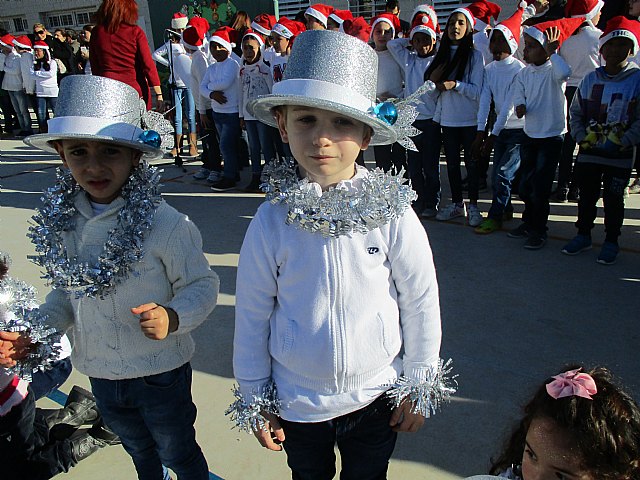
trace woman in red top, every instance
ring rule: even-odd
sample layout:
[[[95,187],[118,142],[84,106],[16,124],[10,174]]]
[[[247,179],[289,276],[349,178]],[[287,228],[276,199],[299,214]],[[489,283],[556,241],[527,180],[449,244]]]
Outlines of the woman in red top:
[[[145,33],[136,24],[138,17],[138,10],[137,3],[133,0],[103,0],[95,16],[97,26],[93,29],[90,45],[91,71],[93,75],[103,76],[121,81],[135,88],[146,103],[148,110],[151,106],[150,86],[155,94],[155,108],[162,109],[163,101],[159,78],[155,64],[152,58]]]

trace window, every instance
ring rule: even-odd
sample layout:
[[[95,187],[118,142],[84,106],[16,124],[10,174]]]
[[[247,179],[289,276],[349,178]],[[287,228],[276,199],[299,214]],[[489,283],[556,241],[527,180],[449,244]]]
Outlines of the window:
[[[17,18],[13,18],[14,30],[16,32],[20,32],[27,31],[28,29],[28,24],[26,18],[18,17]]]
[[[49,15],[47,18],[47,27],[50,28],[66,27],[70,26],[74,26],[73,15],[70,13],[68,14]]]
[[[76,25],[83,25],[91,23],[91,18],[92,12],[77,12],[75,13],[76,19]]]
[[[10,22],[6,21],[0,21],[0,28],[7,31],[11,31],[10,24]]]

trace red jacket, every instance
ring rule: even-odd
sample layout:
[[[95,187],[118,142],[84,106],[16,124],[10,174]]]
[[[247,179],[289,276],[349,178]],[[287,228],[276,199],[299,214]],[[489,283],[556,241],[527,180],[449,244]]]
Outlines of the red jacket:
[[[122,24],[114,34],[109,33],[100,25],[96,26],[92,32],[90,44],[90,58],[92,74],[118,80],[131,86],[137,90],[139,95],[145,100],[148,109],[152,106],[149,87],[160,86],[160,81],[154,61],[153,61],[145,33],[136,25]]]

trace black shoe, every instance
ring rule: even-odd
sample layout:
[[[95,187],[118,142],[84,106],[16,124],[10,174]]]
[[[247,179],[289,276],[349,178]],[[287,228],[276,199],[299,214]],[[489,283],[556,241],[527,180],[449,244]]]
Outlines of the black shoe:
[[[111,446],[121,444],[121,441],[118,435],[117,435],[105,425],[103,421],[101,421],[92,427],[89,431],[89,433],[92,437],[101,441],[107,445]]]
[[[249,184],[244,188],[244,192],[251,193],[263,193],[260,187],[261,184],[260,175],[253,175],[251,180]]]
[[[564,187],[562,188],[559,187],[556,191],[553,198],[557,202],[563,203],[567,203],[568,201],[569,188]]]
[[[82,430],[78,430],[69,438],[71,445],[71,453],[73,461],[77,463],[85,459],[100,449],[107,445],[106,443],[93,437],[86,431]]]
[[[484,179],[479,179],[478,186],[478,191],[481,192],[485,192],[488,190],[488,186],[486,178]]]
[[[211,185],[211,190],[218,192],[223,192],[235,189],[236,185],[236,181],[225,177]]]
[[[524,239],[529,237],[529,232],[528,227],[523,222],[521,225],[514,229],[510,230],[507,234],[508,237],[513,238],[520,239]]]
[[[580,195],[579,188],[577,187],[571,187],[568,192],[568,201],[577,203],[580,199]]]
[[[532,233],[528,238],[524,244],[524,248],[531,250],[535,250],[540,249],[546,244],[547,236],[546,234],[542,234]]]

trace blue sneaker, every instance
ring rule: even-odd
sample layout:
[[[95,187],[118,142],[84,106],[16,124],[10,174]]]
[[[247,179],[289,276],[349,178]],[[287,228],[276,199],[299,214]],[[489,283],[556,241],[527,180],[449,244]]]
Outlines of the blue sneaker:
[[[587,235],[578,234],[567,244],[562,248],[561,252],[567,255],[576,255],[584,251],[590,250],[592,248],[592,244],[591,237]]]
[[[606,241],[603,243],[599,256],[598,254],[597,262],[604,265],[611,265],[616,263],[616,259],[619,252],[619,248],[618,244],[611,242]]]

